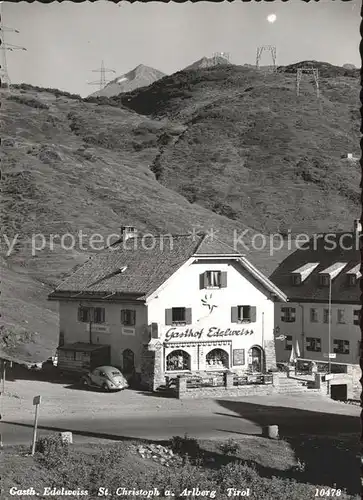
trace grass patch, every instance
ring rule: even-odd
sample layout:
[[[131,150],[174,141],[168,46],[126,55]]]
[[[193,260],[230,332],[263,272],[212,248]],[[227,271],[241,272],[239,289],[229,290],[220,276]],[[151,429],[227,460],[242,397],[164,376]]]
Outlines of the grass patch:
[[[328,490],[327,486],[309,484],[299,479],[299,473],[303,478],[303,467],[297,460],[294,466],[288,458],[285,462],[287,472],[291,471],[291,477],[282,477],[279,469],[261,469],[260,458],[256,453],[255,462],[243,460],[243,443],[228,440],[223,443],[213,442],[200,442],[187,436],[177,436],[163,445],[178,451],[185,459],[176,466],[166,467],[149,459],[141,458],[136,451],[141,441],[128,441],[104,445],[63,445],[58,438],[44,438],[38,443],[35,456],[31,458],[24,447],[5,448],[0,471],[4,479],[2,491],[6,494],[11,486],[16,486],[20,489],[25,489],[30,483],[40,494],[45,486],[58,489],[65,485],[69,489],[87,489],[90,498],[97,498],[99,486],[109,488],[109,498],[117,498],[116,487],[133,488],[147,490],[158,489],[161,499],[167,498],[167,490],[172,491],[176,500],[184,498],[183,491],[196,489],[210,491],[207,497],[225,500],[231,497],[227,494],[233,488],[243,490],[250,488],[249,498],[260,500],[268,500],[282,498],[293,500],[315,497],[316,488]],[[278,449],[283,450],[286,443],[278,443],[264,440],[266,449],[264,459],[268,460],[267,455]],[[341,500],[357,499],[360,497],[347,494],[342,489]],[[250,448],[250,459],[253,452]]]

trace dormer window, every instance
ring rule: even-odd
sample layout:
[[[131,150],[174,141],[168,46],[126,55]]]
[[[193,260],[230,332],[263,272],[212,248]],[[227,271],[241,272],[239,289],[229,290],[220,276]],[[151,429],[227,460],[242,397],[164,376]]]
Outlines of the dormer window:
[[[354,286],[356,285],[358,280],[356,276],[357,275],[350,274],[352,275],[348,275],[348,282],[349,286]]]
[[[360,277],[356,276],[358,275],[352,274],[348,274],[348,285],[351,286],[356,286],[360,278]]]
[[[292,284],[295,286],[301,285],[302,281],[301,279],[301,275],[299,274],[292,274]]]
[[[329,286],[330,280],[330,275],[320,275],[320,285],[326,287],[324,286]]]

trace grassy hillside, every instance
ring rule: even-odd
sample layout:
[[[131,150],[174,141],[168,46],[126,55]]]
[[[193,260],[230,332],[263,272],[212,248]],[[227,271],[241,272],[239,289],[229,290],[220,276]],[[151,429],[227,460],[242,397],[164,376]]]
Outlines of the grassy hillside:
[[[343,230],[351,228],[352,214],[358,214],[360,169],[357,161],[351,163],[342,158],[351,152],[359,157],[359,72],[331,66],[325,63],[315,63],[320,71],[320,100],[316,96],[314,82],[311,76],[303,76],[300,95],[296,95],[296,65],[280,69],[276,75],[246,67],[230,66],[177,73],[158,82],[147,88],[121,95],[112,102],[120,102],[139,113],[160,119],[167,117],[182,124],[186,128],[176,140],[166,138],[165,143],[152,168],[160,183],[185,196],[193,203],[198,203],[215,212],[245,223],[259,231],[304,231]]]
[[[5,90],[1,95],[3,116],[2,157],[3,182],[2,187],[2,219],[3,225],[2,246],[2,319],[5,326],[4,334],[14,331],[24,334],[33,333],[34,343],[21,350],[21,356],[37,361],[53,350],[58,338],[58,322],[55,304],[47,302],[47,294],[74,266],[83,263],[93,251],[89,244],[90,235],[97,233],[104,237],[119,233],[121,224],[134,224],[141,232],[164,233],[185,233],[196,229],[216,229],[222,239],[232,239],[234,230],[242,231],[247,225],[229,220],[195,204],[159,183],[149,168],[159,151],[159,142],[164,134],[179,134],[181,129],[178,124],[146,118],[127,109],[85,103],[76,97],[23,86],[14,90],[10,96]],[[77,244],[79,230],[87,235],[81,244],[69,249],[61,247],[60,237],[67,233],[74,236]],[[267,252],[254,256],[267,273],[272,269]],[[0,334],[0,348],[13,355],[14,348],[1,341]],[[8,256],[8,243],[17,238],[13,250]],[[67,247],[72,246],[71,235],[63,240]],[[39,249],[32,251],[32,237]]]
[[[251,68],[230,66],[184,71],[163,79],[148,87],[112,98],[82,99],[75,95],[23,85],[17,86],[10,95],[5,89],[1,91],[3,129],[1,155],[3,173],[2,198],[3,237],[1,254],[3,259],[2,318],[7,330],[35,333],[35,342],[27,351],[30,358],[44,357],[43,347],[49,353],[55,347],[58,333],[56,306],[46,301],[47,294],[74,266],[82,263],[93,251],[89,245],[90,234],[98,233],[105,237],[119,232],[120,225],[133,224],[140,230],[154,233],[181,232],[214,228],[219,238],[233,244],[233,232],[251,228],[257,231],[315,231],[351,228],[352,221],[359,213],[359,163],[341,159],[342,155],[351,152],[358,156],[359,106],[358,98],[359,82],[354,71],[324,66],[320,84],[322,98],[317,102],[312,84],[303,79],[300,98],[295,93],[295,76],[292,67],[273,75]],[[267,249],[247,253],[251,261],[268,275],[287,253],[287,248],[271,257]],[[43,235],[44,248],[32,252],[31,239],[42,243],[39,233]],[[64,245],[72,246],[72,234],[77,245],[69,249],[61,248],[60,237],[67,233]],[[7,242],[16,237],[15,247],[9,255]],[[79,246],[79,231],[87,236]],[[246,240],[255,234],[250,230]]]

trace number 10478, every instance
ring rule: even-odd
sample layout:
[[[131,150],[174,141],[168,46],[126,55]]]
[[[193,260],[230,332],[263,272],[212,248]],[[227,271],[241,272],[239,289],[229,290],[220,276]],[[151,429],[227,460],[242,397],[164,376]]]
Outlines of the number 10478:
[[[315,497],[340,497],[342,493],[340,489],[329,488],[325,489],[316,488]]]

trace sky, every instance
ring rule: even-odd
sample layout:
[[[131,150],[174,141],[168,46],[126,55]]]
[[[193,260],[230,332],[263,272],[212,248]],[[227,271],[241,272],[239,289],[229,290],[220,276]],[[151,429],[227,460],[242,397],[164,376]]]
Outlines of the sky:
[[[286,2],[224,2],[216,4],[207,2],[193,3],[127,3],[115,4],[100,0],[94,3],[85,2],[78,4],[67,2],[46,4],[36,3],[2,3],[3,25],[20,31],[5,33],[5,43],[26,47],[27,51],[15,50],[5,52],[11,83],[27,83],[44,87],[51,87],[86,96],[99,88],[88,83],[99,79],[99,73],[91,71],[100,68],[102,59],[106,67],[115,70],[116,74],[106,74],[109,79],[122,75],[140,64],[151,66],[167,74],[177,71],[205,56],[210,57],[216,52],[230,52],[230,62],[237,64],[255,64],[257,47],[265,45],[275,46],[277,51],[277,65],[284,65],[311,59],[338,65],[349,63],[361,66],[359,50],[360,1],[324,0],[306,3],[301,0],[290,0]],[[264,50],[260,65],[271,64],[271,54]],[[267,21],[267,15],[276,14],[276,21],[272,24]]]

